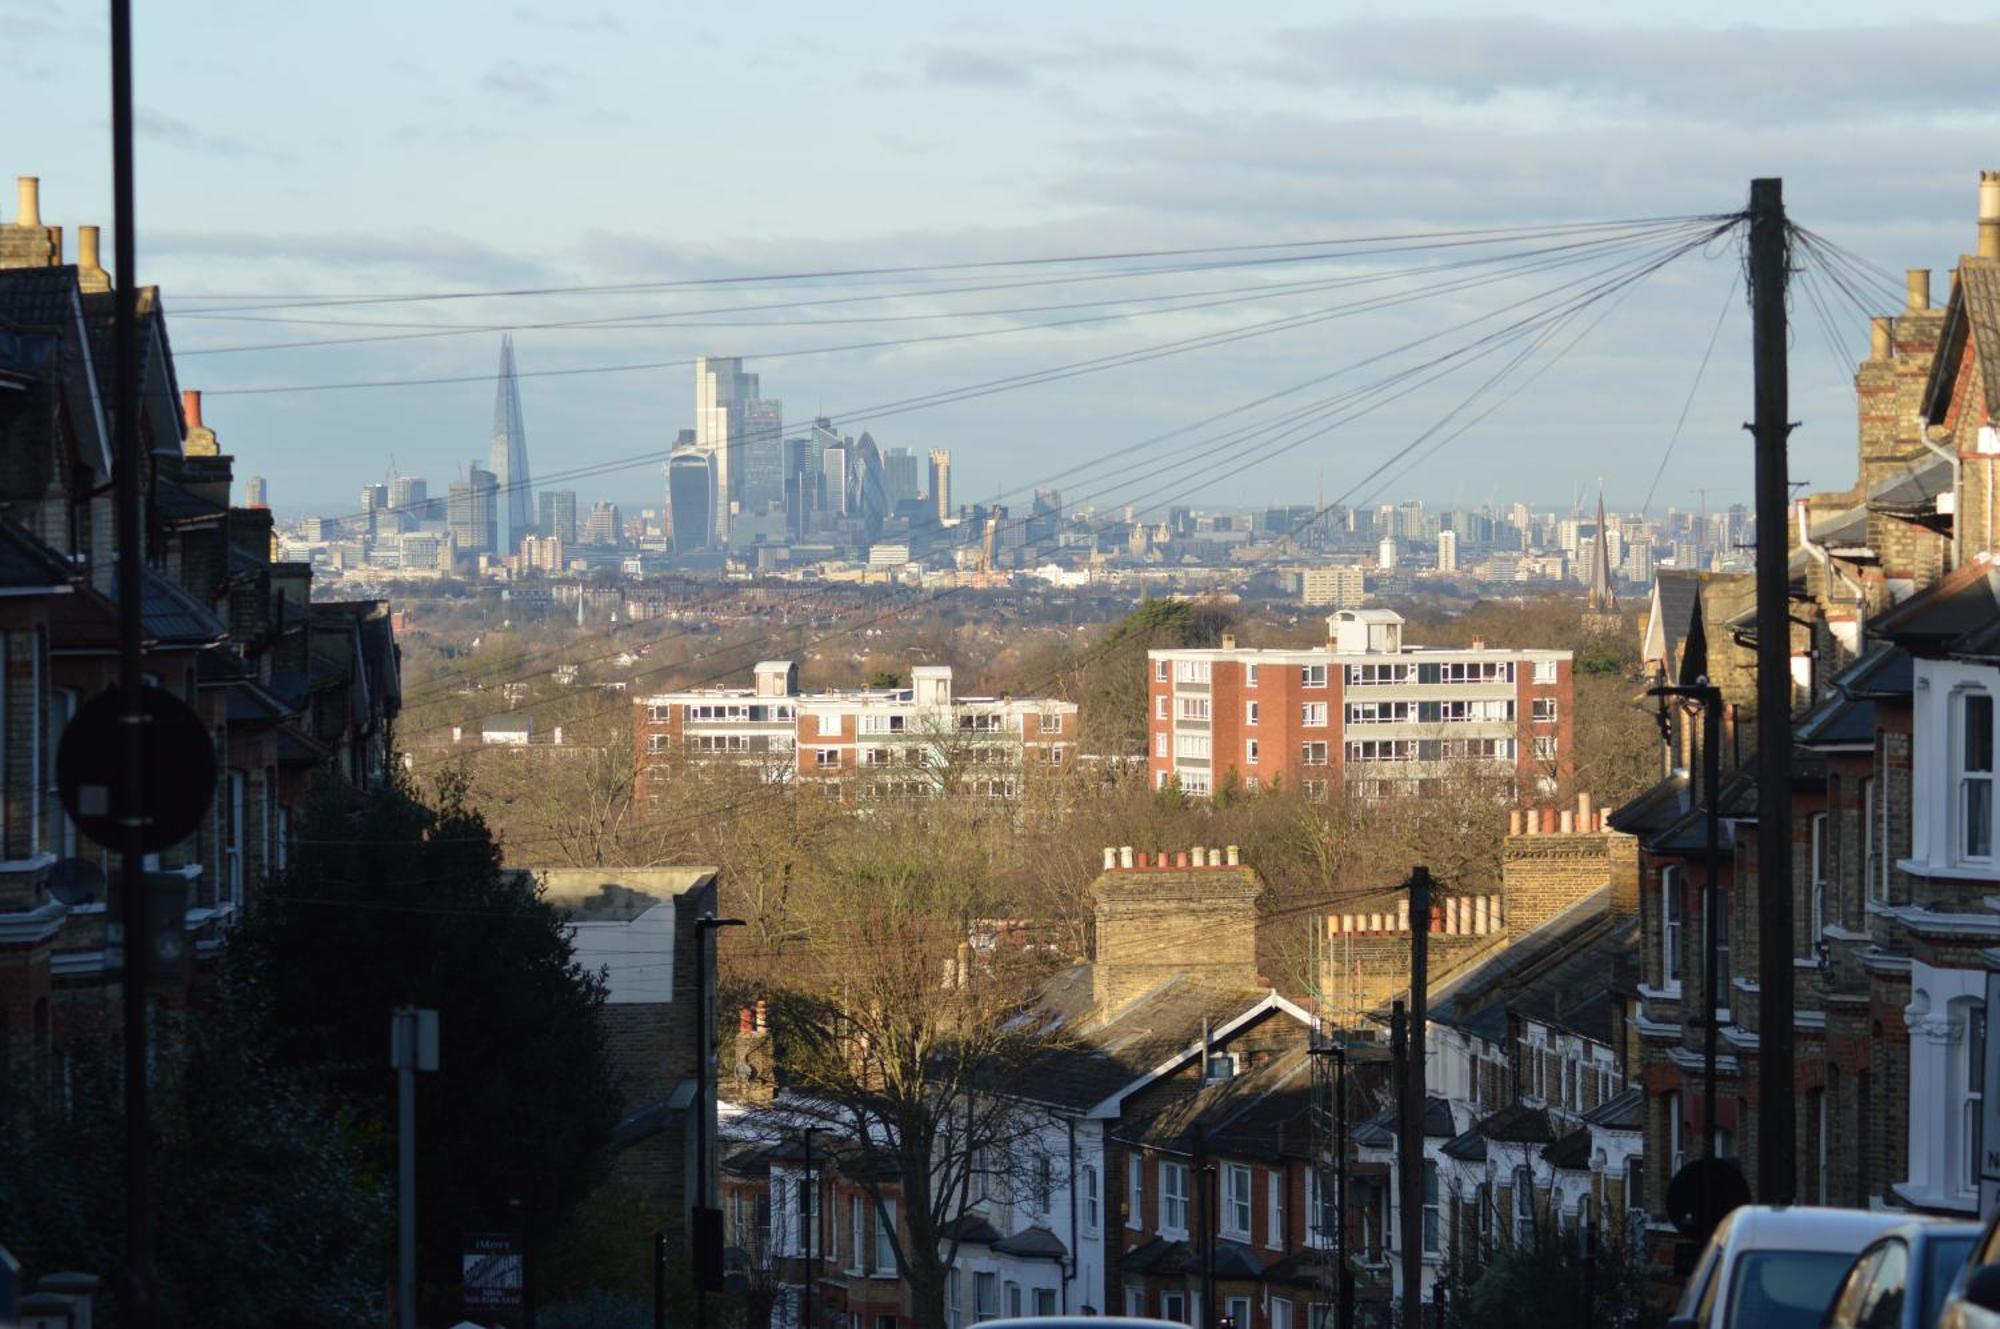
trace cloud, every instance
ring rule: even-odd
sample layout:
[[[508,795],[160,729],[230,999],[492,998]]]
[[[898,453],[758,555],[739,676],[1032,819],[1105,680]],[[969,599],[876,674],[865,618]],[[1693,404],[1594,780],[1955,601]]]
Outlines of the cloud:
[[[563,284],[571,279],[534,260],[488,246],[454,233],[425,228],[397,231],[391,238],[370,230],[296,234],[218,229],[176,230],[163,228],[148,231],[143,239],[149,258],[177,258],[206,273],[254,264],[260,273],[279,269],[307,280],[306,289],[336,292],[386,278],[406,281],[420,275],[425,291],[454,287],[489,289]],[[247,279],[238,278],[230,289],[244,289]]]
[[[1189,51],[1152,43],[1079,39],[1039,48],[959,45],[933,45],[919,49],[916,62],[923,76],[932,83],[966,86],[1019,87],[1042,80],[1047,75],[1088,71],[1099,77],[1118,72],[1147,73],[1184,73],[1199,67],[1200,59]]]
[[[215,133],[151,107],[142,107],[136,109],[134,127],[138,137],[196,152],[225,157],[260,157],[287,161],[290,156],[230,135]]]
[[[1990,53],[2000,42],[2000,23],[1919,23],[1786,29],[1768,27],[1616,24],[1594,27],[1517,16],[1505,19],[1368,18],[1289,30],[1277,36],[1265,72],[1297,87],[1350,90],[1359,85],[1421,92],[1473,106],[1516,94],[1545,94],[1643,113],[1668,113],[1708,123],[1756,124],[1777,117],[1814,117],[1854,123],[1885,115],[1950,115],[1968,108],[1966,92],[1990,78]]]
[[[919,67],[930,82],[966,86],[1005,87],[1022,86],[1031,81],[1032,69],[1021,56],[963,47],[932,47],[920,53]]]
[[[485,91],[534,106],[547,106],[555,100],[556,90],[554,81],[555,67],[547,65],[529,66],[509,59],[487,71],[479,80],[479,87]]]

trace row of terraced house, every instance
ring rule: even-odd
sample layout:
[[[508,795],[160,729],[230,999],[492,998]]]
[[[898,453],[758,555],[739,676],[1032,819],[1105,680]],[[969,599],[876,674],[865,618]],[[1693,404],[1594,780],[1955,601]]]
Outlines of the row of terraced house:
[[[1738,1155],[1753,1178],[1762,1114],[1792,1113],[1797,1147],[1795,1194],[1801,1201],[1973,1215],[2000,1168],[1982,1127],[1992,1045],[1987,997],[2000,962],[2000,863],[1995,844],[1995,750],[2000,742],[2000,533],[1995,524],[1996,465],[2000,465],[2000,174],[1980,182],[1977,248],[1952,269],[1945,305],[1933,306],[1931,272],[1910,270],[1904,309],[1872,320],[1870,356],[1857,368],[1858,466],[1854,485],[1798,501],[1788,533],[1792,594],[1792,935],[1775,941],[1792,955],[1794,1100],[1771,1103],[1759,1092],[1769,1032],[1759,1026],[1758,933],[1757,765],[1743,750],[1754,729],[1754,593],[1744,577],[1661,574],[1645,625],[1645,659],[1661,681],[1707,677],[1723,691],[1724,717],[1719,789],[1699,788],[1694,720],[1674,712],[1661,781],[1611,817],[1640,847],[1643,926],[1635,1026],[1641,1048],[1647,1195],[1701,1149],[1706,1073],[1697,1029],[1708,930],[1715,929],[1722,1029],[1715,1088],[1719,1152]],[[1723,826],[1715,919],[1704,918],[1704,816],[1713,796]]]
[[[0,656],[0,754],[0,1054],[59,1057],[66,1040],[116,1022],[115,974],[107,977],[104,891],[50,890],[57,865],[80,859],[115,876],[115,858],[79,836],[56,794],[56,757],[68,720],[117,680],[118,582],[110,479],[114,465],[112,279],[99,263],[97,228],[81,227],[77,254],[66,255],[63,228],[42,224],[35,180],[20,180],[16,215],[0,226]],[[190,985],[271,874],[282,869],[309,789],[317,778],[364,787],[382,778],[399,697],[398,656],[385,603],[313,601],[309,567],[274,560],[270,511],[231,505],[232,459],[202,420],[199,394],[180,388],[162,292],[148,286],[138,291],[138,446],[142,449],[144,670],[148,681],[192,705],[213,739],[219,779],[212,807],[194,835],[148,860],[161,890],[178,885],[193,964],[155,984],[155,999],[168,1010],[186,1003]],[[86,881],[89,868],[64,867],[65,882]]]

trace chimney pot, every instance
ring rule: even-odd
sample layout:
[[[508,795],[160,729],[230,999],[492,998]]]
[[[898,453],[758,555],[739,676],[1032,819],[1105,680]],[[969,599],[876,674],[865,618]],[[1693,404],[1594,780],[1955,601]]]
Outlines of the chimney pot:
[[[1906,269],[1907,303],[1910,311],[1924,311],[1930,309],[1931,299],[1931,271],[1925,268]]]
[[[95,225],[79,226],[79,251],[78,266],[84,270],[101,271],[100,228]]]
[[[1240,866],[1239,846],[1231,844],[1227,846],[1225,851],[1227,865],[1232,867]]]
[[[1509,812],[1509,835],[1517,837],[1521,835],[1523,830],[1523,820],[1521,810],[1514,809]]]
[[[1189,865],[1187,851],[1176,851],[1174,867],[1185,868]]]
[[[1893,341],[1892,330],[1892,319],[1887,316],[1870,316],[1870,361],[1879,363],[1891,359]]]
[[[38,228],[42,225],[39,209],[39,178],[34,176],[19,176],[17,180],[17,211],[16,226]]]
[[[1978,212],[1979,218],[1978,255],[1985,258],[2000,258],[2000,171],[1981,171]]]
[[[1236,649],[1236,639],[1234,633],[1223,633],[1221,636],[1221,648],[1226,651],[1232,651]]]
[[[1148,853],[1145,851],[1139,851],[1136,856],[1136,866],[1141,869],[1146,868],[1150,866]]]
[[[756,1031],[765,1033],[768,1029],[768,1007],[766,999],[760,998],[754,1004],[754,1017]]]
[[[739,1011],[739,1036],[754,1034],[755,1024],[754,1011],[749,1007],[742,1007]]]
[[[1119,853],[1119,861],[1121,868],[1133,868],[1133,850],[1130,845],[1120,846]]]
[[[1590,826],[1592,803],[1590,794],[1586,792],[1579,792],[1576,797],[1576,810],[1578,829],[1586,832]]]
[[[182,391],[184,419],[186,427],[191,430],[203,426],[201,407],[201,391],[192,389]]]
[[[1396,915],[1396,930],[1400,932],[1408,932],[1410,928],[1410,912],[1408,898],[1398,900]]]
[[[1575,828],[1574,819],[1574,813],[1568,809],[1563,809],[1559,815],[1559,832],[1563,834],[1572,834]]]
[[[1207,857],[1206,850],[1198,845],[1191,850],[1192,866],[1199,868],[1207,866]]]
[[[1115,848],[1106,846],[1103,851],[1103,870],[1111,870],[1117,867],[1117,856]]]

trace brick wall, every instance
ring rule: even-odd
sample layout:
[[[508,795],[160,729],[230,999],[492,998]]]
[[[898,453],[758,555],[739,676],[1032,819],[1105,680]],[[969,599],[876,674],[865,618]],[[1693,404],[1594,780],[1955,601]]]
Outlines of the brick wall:
[[[1134,855],[1134,867],[1105,869],[1092,885],[1096,941],[1093,968],[1094,998],[1104,1011],[1114,1010],[1171,978],[1191,974],[1211,983],[1246,988],[1260,986],[1256,960],[1257,901],[1263,883],[1249,866],[1191,866],[1192,852],[1174,856],[1185,861],[1162,867],[1165,856]]]

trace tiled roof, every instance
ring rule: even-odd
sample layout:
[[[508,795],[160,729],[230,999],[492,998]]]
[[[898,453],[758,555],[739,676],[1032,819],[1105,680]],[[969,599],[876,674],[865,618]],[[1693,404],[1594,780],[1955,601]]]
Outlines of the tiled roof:
[[[1875,706],[1872,700],[1857,700],[1839,691],[1835,691],[1822,698],[1793,724],[1796,743],[1811,747],[1838,747],[1873,743],[1875,731]]]
[[[1850,696],[1875,698],[1897,696],[1908,697],[1914,691],[1914,667],[1912,657],[1902,647],[1878,645],[1838,673],[1832,681],[1833,686]]]
[[[1689,805],[1689,779],[1685,772],[1675,771],[1609,814],[1607,821],[1612,829],[1642,838],[1663,829],[1681,817]]]
[[[1944,458],[1927,458],[1921,461],[1909,463],[1905,469],[1878,480],[1867,496],[1868,506],[1873,509],[1899,514],[1909,512],[1934,510],[1938,498],[1952,490],[1953,471],[1950,461]]]
[[[1062,1261],[1068,1258],[1068,1247],[1047,1227],[1033,1226],[1010,1235],[991,1244],[995,1252],[1024,1258]]]
[[[1542,1150],[1542,1155],[1553,1167],[1574,1170],[1589,1169],[1592,1151],[1592,1138],[1589,1129],[1578,1129],[1562,1136]]]
[[[1964,255],[1957,268],[1944,331],[1926,388],[1925,412],[1932,423],[1942,423],[1955,389],[1968,337],[1986,398],[1984,416],[2000,415],[2000,260]]]
[[[1396,1103],[1391,1103],[1358,1125],[1353,1132],[1354,1141],[1362,1147],[1385,1148],[1394,1146],[1401,1107]],[[1423,1133],[1428,1138],[1449,1140],[1455,1137],[1457,1130],[1448,1100],[1435,1095],[1427,1095],[1423,1117]]]
[[[214,613],[177,584],[149,569],[144,577],[141,610],[143,628],[148,639],[162,645],[205,645],[227,638],[227,628]],[[114,577],[113,595],[118,594]]]
[[[1121,1263],[1124,1272],[1147,1274],[1197,1274],[1202,1272],[1201,1261],[1191,1245],[1184,1241],[1171,1241],[1157,1237],[1126,1253]]]
[[[938,1234],[941,1241],[955,1241],[961,1244],[993,1246],[1002,1240],[1002,1235],[983,1214],[968,1211],[940,1225]]]
[[[1639,932],[1638,918],[1613,911],[1609,889],[1601,890],[1523,939],[1450,982],[1431,1011],[1432,1020],[1467,1028],[1492,1042],[1506,1039],[1509,1013],[1568,1030],[1609,1045],[1615,1037],[1613,1023],[1616,994],[1634,983]]]
[[[1968,562],[1923,591],[1876,617],[1870,625],[1871,634],[1919,652],[1959,650],[1962,641],[1981,654],[1992,647],[1981,639],[1990,637],[2000,622],[2000,569],[1987,562]]]
[[[218,520],[227,513],[224,506],[200,497],[182,486],[161,480],[155,485],[154,504],[158,515],[167,522],[182,525]]]

